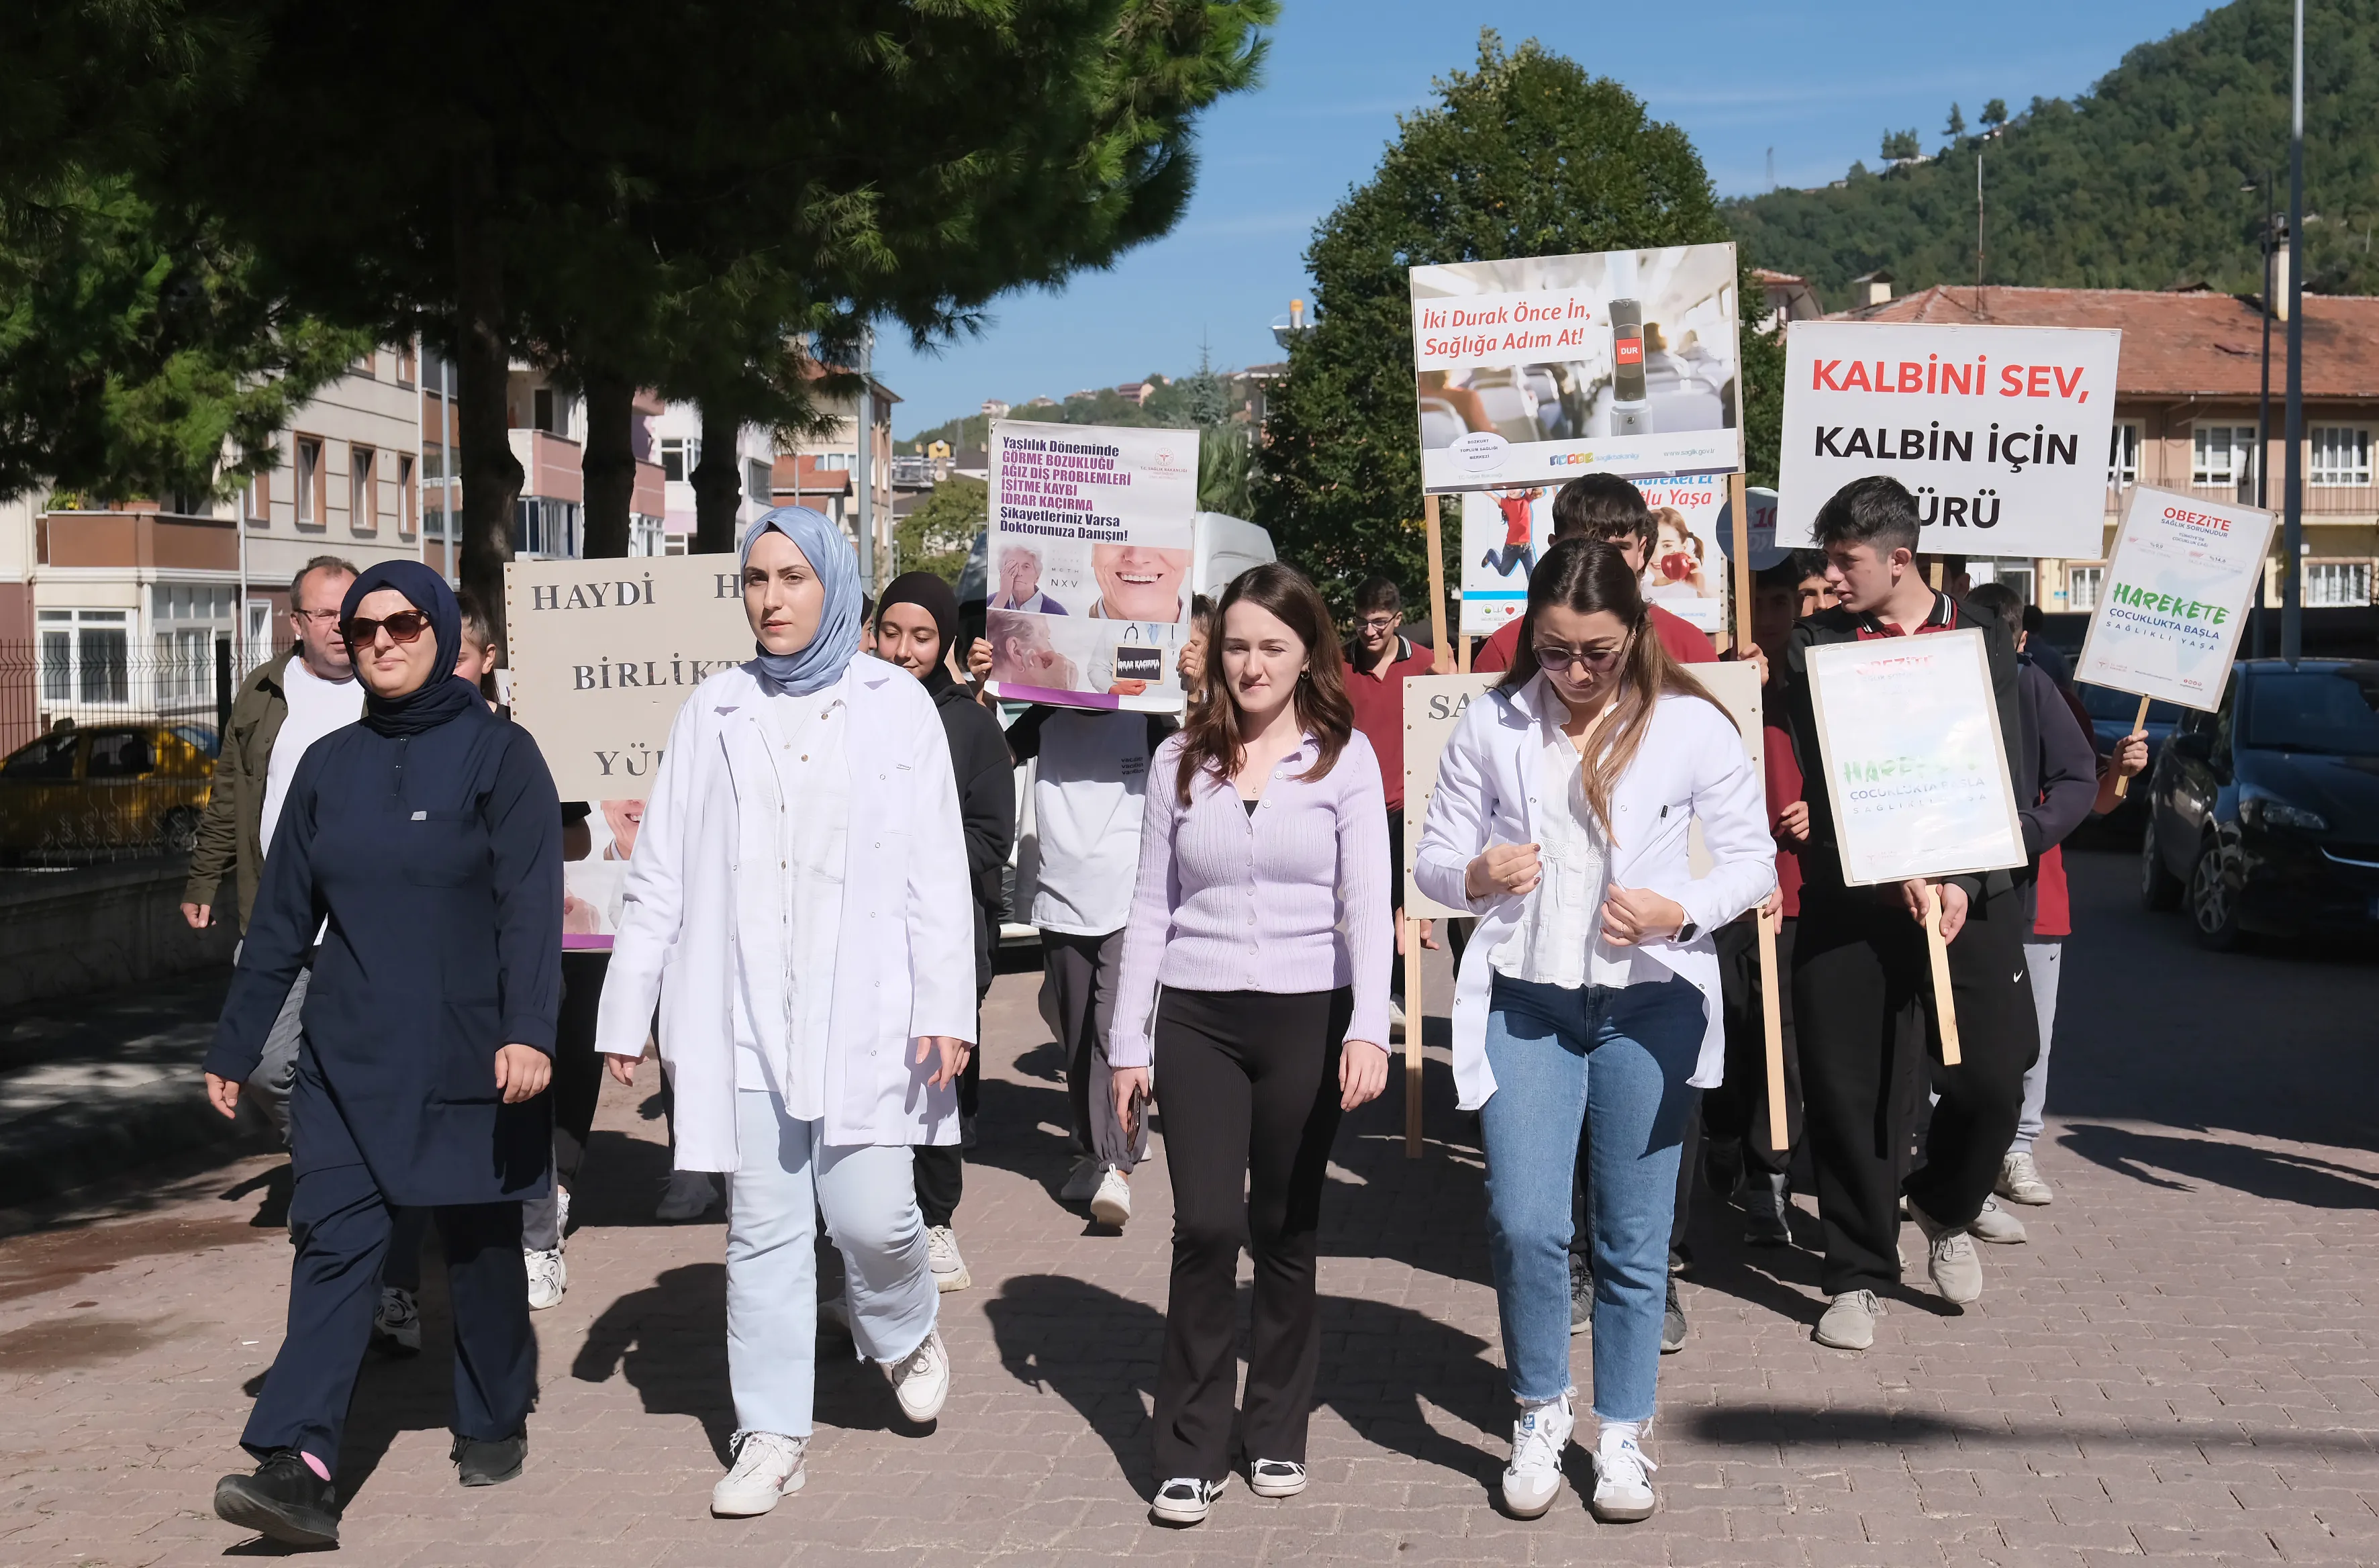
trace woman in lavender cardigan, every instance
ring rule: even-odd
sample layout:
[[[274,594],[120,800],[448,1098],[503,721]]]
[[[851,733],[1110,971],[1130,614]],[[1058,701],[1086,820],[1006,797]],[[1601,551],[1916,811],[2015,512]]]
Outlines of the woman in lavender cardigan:
[[[1138,1121],[1153,1076],[1163,1094],[1176,1215],[1170,1297],[1153,1414],[1159,1523],[1199,1524],[1226,1480],[1236,1370],[1236,1262],[1243,1233],[1255,1261],[1254,1299],[1242,1432],[1250,1489],[1262,1497],[1291,1497],[1304,1490],[1307,1429],[1321,1348],[1315,1299],[1317,1211],[1339,1116],[1380,1094],[1386,1081],[1391,927],[1385,804],[1378,760],[1353,723],[1329,612],[1309,580],[1276,562],[1249,570],[1228,585],[1215,612],[1219,644],[1208,699],[1153,758],[1136,892],[1124,946],[1109,1051],[1117,1114],[1128,1128]]]

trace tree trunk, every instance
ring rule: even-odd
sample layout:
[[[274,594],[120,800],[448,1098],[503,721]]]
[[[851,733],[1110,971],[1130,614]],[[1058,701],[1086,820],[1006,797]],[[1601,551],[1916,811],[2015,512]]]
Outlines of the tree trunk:
[[[627,379],[609,370],[587,370],[583,380],[587,406],[588,434],[582,463],[586,508],[583,553],[587,559],[624,557],[629,551],[635,462],[632,442],[634,389]]]
[[[463,488],[460,574],[462,585],[477,598],[499,646],[504,643],[504,566],[511,560],[513,514],[525,475],[509,445],[507,410],[510,346],[503,308],[503,258],[491,223],[495,184],[491,152],[483,147],[457,155],[453,196],[458,440]]]
[[[703,456],[691,480],[695,492],[697,523],[693,553],[730,553],[737,549],[736,533],[743,483],[738,446],[740,421],[714,411],[706,404],[703,416]]]

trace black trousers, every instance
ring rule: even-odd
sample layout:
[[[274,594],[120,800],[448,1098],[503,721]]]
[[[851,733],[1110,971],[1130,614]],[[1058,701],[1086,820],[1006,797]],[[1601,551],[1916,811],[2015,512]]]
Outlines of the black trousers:
[[[563,990],[557,1022],[551,1088],[554,1110],[553,1147],[556,1176],[565,1188],[574,1185],[583,1163],[600,1096],[604,1072],[601,1057],[595,1049],[596,1023],[610,953],[598,950],[571,950],[562,954]]]
[[[948,1227],[963,1197],[964,1165],[962,1143],[914,1146],[912,1152],[914,1193],[927,1228]],[[978,989],[977,1048],[970,1053],[958,1082],[960,1117],[970,1120],[977,1115],[980,1098],[981,1007],[987,985]]]
[[[1316,1232],[1330,1150],[1341,1118],[1338,1063],[1351,1012],[1351,989],[1287,995],[1245,992],[1206,993],[1165,989],[1153,1029],[1154,1084],[1161,1098],[1175,1207],[1173,1259],[1165,1337],[1154,1398],[1154,1453],[1159,1478],[1224,1479],[1231,1471],[1230,1430],[1237,1365],[1236,1266],[1243,1243],[1253,1258],[1253,1297],[1241,1436],[1246,1457],[1303,1463],[1320,1352],[1316,1294]]]
[[[1386,812],[1390,857],[1389,871],[1393,914],[1395,918],[1396,933],[1401,935],[1405,888],[1404,861],[1406,824],[1404,807],[1400,804],[1390,808]],[[1405,998],[1405,954],[1392,947],[1391,997],[1400,1006]]]
[[[1706,1132],[1712,1138],[1741,1141],[1745,1171],[1766,1175],[1785,1175],[1803,1133],[1804,1107],[1791,979],[1798,917],[1781,921],[1776,944],[1788,1140],[1783,1150],[1773,1147],[1770,1134],[1762,996],[1755,926],[1739,922],[1721,927],[1714,935],[1721,970],[1726,1057],[1724,1083],[1704,1094],[1703,1117]]]
[[[1907,1183],[1907,1197],[1934,1219],[1951,1225],[1971,1223],[1987,1196],[2020,1116],[2023,1077],[2037,1054],[2036,1023],[2022,945],[2027,923],[2022,888],[1981,899],[1947,951],[1962,1058],[1957,1068],[1941,1067],[1926,937],[1892,890],[1809,887],[1804,890],[1792,972],[1806,1128],[1826,1251],[1821,1278],[1825,1294],[1884,1287],[1897,1279],[1898,1211],[1912,1107],[1930,1084],[1941,1092],[1926,1141],[1926,1164]]]

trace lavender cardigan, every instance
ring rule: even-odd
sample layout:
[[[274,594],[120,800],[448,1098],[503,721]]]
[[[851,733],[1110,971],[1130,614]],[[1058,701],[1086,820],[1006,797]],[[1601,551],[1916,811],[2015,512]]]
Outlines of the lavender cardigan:
[[[1386,809],[1377,758],[1360,731],[1352,734],[1329,774],[1315,781],[1299,778],[1320,756],[1311,735],[1274,769],[1251,816],[1233,786],[1207,772],[1193,781],[1191,804],[1182,807],[1176,784],[1183,740],[1178,734],[1161,744],[1150,765],[1137,884],[1124,943],[1107,1056],[1114,1067],[1149,1065],[1157,988],[1298,994],[1353,986],[1353,1011],[1346,1037],[1387,1047],[1389,973],[1393,947]]]

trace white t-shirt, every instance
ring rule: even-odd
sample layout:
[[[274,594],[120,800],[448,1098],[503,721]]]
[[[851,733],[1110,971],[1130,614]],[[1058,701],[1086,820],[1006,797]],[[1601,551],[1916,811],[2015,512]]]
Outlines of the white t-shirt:
[[[1037,887],[1030,919],[1035,927],[1073,935],[1105,935],[1127,924],[1138,869],[1139,845],[1150,763],[1149,718],[1137,712],[1057,710],[1043,719],[1033,800],[1038,850]]]
[[[326,681],[313,675],[299,657],[292,657],[284,668],[283,687],[288,711],[270,753],[260,825],[260,848],[269,856],[284,802],[291,780],[307,749],[321,737],[356,721],[363,712],[364,690],[355,677],[340,682]]]
[[[782,874],[778,879],[783,951],[762,955],[739,939],[737,963],[767,962],[780,968],[784,1017],[765,1020],[753,1016],[749,985],[738,983],[734,1023],[738,1091],[776,1090],[792,1119],[815,1122],[824,1116],[826,1062],[843,906],[850,802],[847,715],[840,681],[803,697],[772,691],[757,710],[776,769],[779,791],[772,821],[752,825],[778,843]],[[747,813],[760,802],[743,796],[739,802]]]

